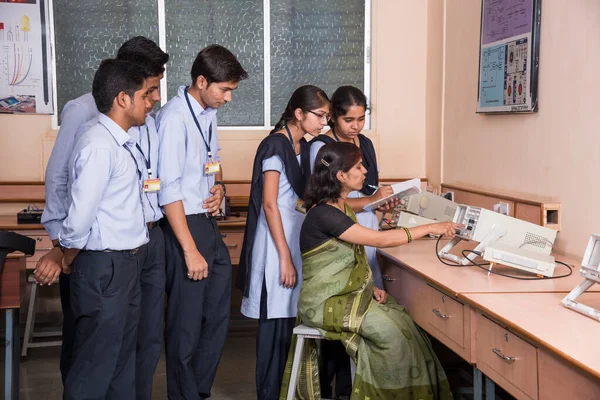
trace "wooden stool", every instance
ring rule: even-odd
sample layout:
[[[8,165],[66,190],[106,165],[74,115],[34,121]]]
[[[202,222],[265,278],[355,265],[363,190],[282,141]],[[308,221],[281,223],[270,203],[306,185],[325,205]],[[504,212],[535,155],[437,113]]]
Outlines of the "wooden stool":
[[[52,341],[42,341],[32,342],[32,338],[43,337],[55,337],[62,336],[62,331],[38,332],[34,332],[35,324],[35,313],[38,296],[38,285],[34,279],[32,274],[28,276],[27,284],[30,288],[30,296],[23,342],[21,356],[26,357],[29,348],[59,346],[62,344],[62,340]],[[58,284],[58,278],[56,282]]]

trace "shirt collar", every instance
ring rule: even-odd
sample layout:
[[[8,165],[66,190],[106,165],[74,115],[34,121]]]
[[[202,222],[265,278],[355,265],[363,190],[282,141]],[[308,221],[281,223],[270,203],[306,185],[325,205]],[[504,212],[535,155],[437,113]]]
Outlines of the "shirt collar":
[[[114,121],[106,115],[101,113],[98,118],[98,121],[103,125],[104,125],[120,146],[130,141],[133,142],[131,136],[126,132]]]
[[[203,116],[209,116],[216,113],[216,109],[209,107],[205,109],[202,107],[194,97],[188,94],[188,97],[193,110],[196,117]],[[187,108],[187,103],[185,93],[187,86],[180,86],[178,91],[178,95],[185,103]]]

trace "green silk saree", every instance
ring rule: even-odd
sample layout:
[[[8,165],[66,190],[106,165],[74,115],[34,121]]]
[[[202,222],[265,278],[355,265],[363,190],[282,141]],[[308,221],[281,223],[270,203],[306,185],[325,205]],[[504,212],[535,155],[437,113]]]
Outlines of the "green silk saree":
[[[382,400],[386,399],[443,400],[452,398],[448,381],[426,335],[414,323],[405,309],[389,296],[384,304],[377,303],[373,297],[373,282],[363,246],[353,245],[335,238],[331,239],[303,253],[302,258],[303,283],[299,299],[299,318],[305,325],[316,328],[329,340],[340,340],[356,363],[356,374],[353,385],[351,400]],[[305,400],[320,399],[317,346],[314,340],[306,340],[304,348],[295,398]],[[296,341],[294,335],[288,357],[280,395],[281,400],[286,399]],[[346,214],[356,222],[355,213],[346,205]]]

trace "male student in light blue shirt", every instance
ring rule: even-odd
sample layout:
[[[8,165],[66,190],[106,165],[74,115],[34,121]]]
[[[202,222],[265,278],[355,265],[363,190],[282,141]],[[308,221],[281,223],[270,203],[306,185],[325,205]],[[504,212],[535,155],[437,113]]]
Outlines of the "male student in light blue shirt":
[[[60,250],[63,254],[62,265],[64,270],[72,269],[71,286],[71,304],[76,323],[75,343],[72,362],[65,384],[64,398],[68,400],[91,399],[135,399],[135,346],[140,304],[139,267],[136,251],[148,241],[148,232],[145,221],[142,201],[143,191],[142,167],[135,156],[135,142],[127,132],[131,127],[145,124],[146,110],[150,107],[145,71],[139,66],[131,62],[110,59],[102,61],[95,75],[92,93],[100,115],[96,124],[81,136],[75,145],[69,161],[69,180],[68,191],[71,200],[67,216],[58,235]]]
[[[167,219],[164,224],[168,300],[166,327],[167,382],[169,400],[201,400],[209,396],[228,330],[231,288],[231,260],[214,218],[225,192],[225,186],[222,182],[217,135],[217,109],[229,102],[240,81],[247,78],[247,73],[230,51],[219,45],[212,45],[200,51],[193,64],[191,71],[192,82],[189,87],[181,86],[177,94],[156,114],[160,144],[159,149],[159,174],[161,181],[159,200]]]
[[[157,190],[160,185],[157,179],[158,139],[154,117],[149,113],[144,126],[131,128],[128,133],[137,142],[134,154],[143,167],[143,179],[148,182],[143,198],[145,217],[149,230],[150,240],[148,244],[141,247],[138,256],[141,267],[141,310],[136,357],[136,399],[141,400],[151,400],[153,377],[161,352],[164,333],[164,319],[163,314],[165,286],[164,239],[158,222],[162,217],[162,212],[158,204]],[[65,104],[61,119],[61,127],[46,172],[46,196],[47,206],[41,220],[55,242],[70,203],[67,193],[68,177],[68,161],[77,138],[97,122],[99,114],[91,92]],[[141,66],[149,76],[146,80],[149,92],[150,107],[146,112],[151,113],[153,105],[160,101],[159,84],[165,70],[164,66],[169,57],[153,41],[138,35],[124,43],[118,50],[117,59],[131,61]],[[70,366],[75,330],[69,299],[70,279],[69,274],[61,274],[60,281],[64,319],[63,328],[63,343],[61,355],[61,372],[64,382]],[[40,260],[35,273],[38,282],[51,284],[60,272],[60,255],[55,250]],[[87,117],[91,118],[85,123],[80,122]]]

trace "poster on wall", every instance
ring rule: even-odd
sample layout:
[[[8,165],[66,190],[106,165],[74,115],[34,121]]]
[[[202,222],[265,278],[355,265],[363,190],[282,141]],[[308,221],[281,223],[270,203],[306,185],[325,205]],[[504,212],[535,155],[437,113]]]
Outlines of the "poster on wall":
[[[537,87],[538,83],[541,0],[482,0],[478,94],[477,113],[536,112],[538,107]]]
[[[49,8],[46,0],[0,0],[0,113],[27,113],[52,114],[54,110],[52,87],[52,73],[51,50],[49,24]]]

